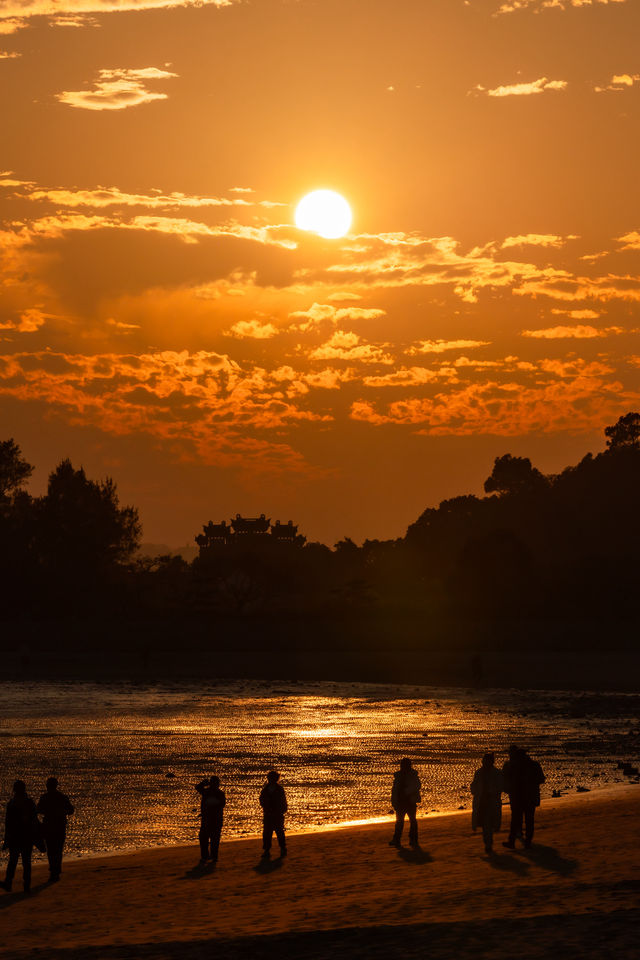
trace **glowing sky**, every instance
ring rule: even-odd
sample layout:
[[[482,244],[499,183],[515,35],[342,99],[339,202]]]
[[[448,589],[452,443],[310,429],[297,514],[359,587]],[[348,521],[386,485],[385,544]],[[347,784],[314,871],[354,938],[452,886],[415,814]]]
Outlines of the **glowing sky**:
[[[242,512],[296,520],[311,539],[395,537],[427,506],[461,492],[479,492],[496,455],[527,454],[541,470],[554,471],[603,446],[602,427],[640,404],[640,216],[639,199],[640,9],[635,0],[262,0],[175,3],[165,0],[0,0],[1,156],[0,439],[13,436],[37,468],[31,490],[42,491],[48,471],[65,455],[95,478],[113,474],[123,499],[140,507],[147,541],[180,544],[190,540],[202,522]],[[344,194],[355,215],[349,236],[328,241],[293,227],[294,208],[304,194],[321,187]]]

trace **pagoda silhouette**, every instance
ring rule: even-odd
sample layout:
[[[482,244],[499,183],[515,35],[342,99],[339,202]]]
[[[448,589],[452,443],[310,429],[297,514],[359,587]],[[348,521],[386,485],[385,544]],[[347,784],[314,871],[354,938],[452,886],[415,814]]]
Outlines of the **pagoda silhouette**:
[[[228,522],[224,520],[218,523],[211,521],[203,525],[203,532],[195,536],[195,541],[199,548],[201,556],[220,548],[232,547],[236,545],[268,545],[276,543],[301,547],[306,541],[306,537],[298,533],[298,527],[290,520],[283,524],[279,519],[274,524],[263,514],[255,518],[245,517],[236,513],[236,517]]]

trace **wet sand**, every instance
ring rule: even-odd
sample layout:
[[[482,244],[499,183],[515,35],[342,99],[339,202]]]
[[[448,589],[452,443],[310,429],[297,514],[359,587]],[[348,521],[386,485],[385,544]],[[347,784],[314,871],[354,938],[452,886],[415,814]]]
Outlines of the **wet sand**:
[[[471,833],[469,812],[426,818],[420,822],[421,851],[391,849],[389,823],[358,826],[289,837],[289,857],[262,863],[259,839],[222,843],[217,868],[200,870],[197,847],[176,847],[67,862],[61,882],[47,887],[45,866],[35,866],[32,896],[25,898],[20,892],[0,895],[3,958],[10,960],[38,957],[55,960],[188,960],[250,957],[339,958],[505,958],[632,958],[640,954],[640,785],[546,801],[539,811],[533,849],[504,850],[505,830],[496,837],[496,856],[491,860],[485,855],[481,835]]]

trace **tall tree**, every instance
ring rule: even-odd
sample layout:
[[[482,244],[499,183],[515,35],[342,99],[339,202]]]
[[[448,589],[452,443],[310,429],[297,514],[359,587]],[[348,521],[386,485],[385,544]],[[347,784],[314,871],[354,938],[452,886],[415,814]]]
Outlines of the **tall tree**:
[[[0,442],[0,498],[11,496],[27,481],[33,472],[34,467],[23,458],[18,444],[12,438]]]
[[[610,450],[625,448],[640,448],[640,413],[634,412],[630,412],[625,415],[621,416],[614,425],[606,427],[604,431],[607,441],[607,445]]]

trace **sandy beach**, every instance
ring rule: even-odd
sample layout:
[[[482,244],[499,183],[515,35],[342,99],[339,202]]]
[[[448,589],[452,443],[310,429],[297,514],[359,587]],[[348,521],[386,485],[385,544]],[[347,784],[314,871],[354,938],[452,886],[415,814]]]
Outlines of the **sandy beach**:
[[[1,895],[3,956],[8,960],[38,957],[65,960],[163,960],[283,956],[306,958],[344,957],[539,958],[555,955],[564,958],[638,957],[640,946],[640,787],[632,786],[546,801],[539,811],[533,849],[504,850],[505,830],[496,837],[496,855],[490,861],[484,853],[481,835],[472,835],[469,811],[425,818],[420,823],[420,851],[391,849],[389,824],[369,824],[289,837],[289,857],[262,863],[259,839],[222,843],[218,867],[199,869],[197,846],[170,847],[117,856],[66,862],[62,882],[48,887],[46,865],[36,864],[31,897],[21,894],[20,867],[13,893]]]

